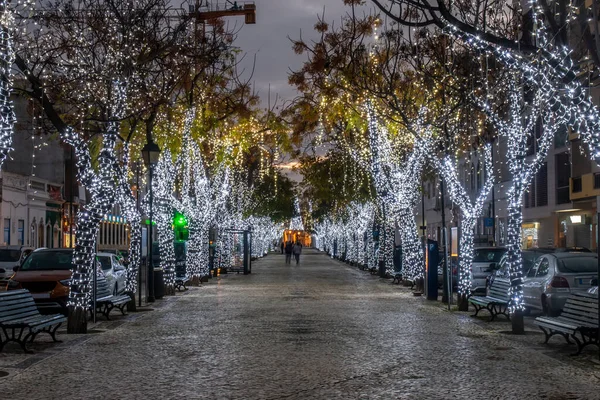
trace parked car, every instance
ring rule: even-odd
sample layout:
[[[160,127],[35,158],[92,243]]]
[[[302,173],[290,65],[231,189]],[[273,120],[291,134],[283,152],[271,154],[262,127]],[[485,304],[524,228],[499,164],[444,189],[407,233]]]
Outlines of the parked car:
[[[27,289],[32,294],[37,306],[41,313],[53,313],[60,312],[66,315],[68,314],[67,304],[71,274],[73,254],[73,249],[44,249],[34,250],[17,269],[13,276],[9,280],[7,286],[7,290]],[[101,271],[98,263],[97,270]]]
[[[20,265],[25,258],[33,251],[33,248],[25,246],[9,246],[0,248],[0,289],[4,289],[9,279],[14,274],[14,267]]]
[[[564,252],[558,252],[541,256],[529,271],[523,282],[524,305],[526,309],[540,311],[547,315],[558,315],[562,310],[569,294],[573,292],[587,291],[591,286],[592,279],[597,276],[598,266],[598,260],[596,255],[592,253]]]
[[[476,293],[479,292],[485,292],[488,280],[488,279],[496,270],[498,264],[506,253],[506,248],[502,247],[482,247],[478,248],[475,248],[472,266],[473,279],[472,282],[472,292]]]
[[[108,249],[107,250],[103,250],[100,252],[105,253],[109,253],[113,255],[116,255],[118,259],[121,263],[123,265],[127,265],[129,258],[129,252],[128,250]]]
[[[450,262],[449,263],[452,269],[452,282],[453,290],[457,288],[458,284],[458,267],[457,260],[449,256],[448,258]],[[440,259],[438,266],[438,287],[441,288],[443,287],[443,275],[444,261],[444,257],[443,253],[439,255]]]
[[[37,305],[41,312],[61,312],[67,316],[67,303],[69,292],[69,285],[71,274],[73,251],[72,249],[38,249],[30,254],[14,274],[8,282],[7,290],[25,289],[29,290]]]
[[[592,253],[589,249],[581,247],[555,248],[550,247],[543,247],[539,248],[532,248],[522,251],[522,276],[526,277],[538,258],[545,254],[554,253],[575,253],[579,252],[588,253]],[[497,268],[492,277],[509,278],[508,263],[508,255],[504,254],[497,266]]]
[[[115,296],[125,291],[126,287],[126,274],[127,272],[125,266],[121,262],[117,255],[109,253],[97,253],[96,259],[100,262],[102,271],[108,282],[112,292]]]
[[[535,261],[542,255],[552,253],[556,250],[552,248],[533,248],[533,249],[522,250],[522,275],[524,278],[528,274],[530,269],[534,266]],[[508,267],[508,255],[504,254],[501,259],[496,268],[492,276],[495,278],[502,278],[507,279],[510,277]]]

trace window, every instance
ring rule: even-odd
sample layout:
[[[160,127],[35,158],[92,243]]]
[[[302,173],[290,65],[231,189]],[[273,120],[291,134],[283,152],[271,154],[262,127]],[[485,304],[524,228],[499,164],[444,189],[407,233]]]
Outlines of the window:
[[[18,220],[18,245],[24,245],[24,220]]]
[[[535,277],[540,261],[537,261],[532,268],[528,271],[527,276],[528,278],[532,278]]]
[[[594,173],[594,189],[600,189],[600,173]]]
[[[543,277],[548,275],[549,267],[549,262],[546,258],[542,258],[540,262],[537,269],[536,277]]]
[[[543,163],[539,170],[535,176],[528,189],[524,196],[524,207],[527,208],[533,207],[548,206],[547,173],[547,163]]]
[[[574,193],[578,193],[582,191],[582,179],[581,177],[577,177],[572,179],[572,186],[573,184],[572,192]]]
[[[5,218],[4,221],[4,241],[6,245],[10,245],[10,220],[9,218]]]

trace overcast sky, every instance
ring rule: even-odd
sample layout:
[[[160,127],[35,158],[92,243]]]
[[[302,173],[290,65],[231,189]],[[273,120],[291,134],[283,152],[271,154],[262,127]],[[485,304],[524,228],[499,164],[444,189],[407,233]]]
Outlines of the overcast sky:
[[[313,29],[318,17],[325,11],[325,18],[328,23],[338,25],[341,17],[350,9],[343,4],[343,0],[255,0],[256,8],[256,25],[243,25],[234,44],[240,48],[246,54],[241,66],[245,69],[246,79],[250,74],[256,54],[256,60],[252,81],[261,98],[263,107],[267,107],[268,103],[269,84],[271,88],[271,105],[279,95],[278,105],[281,106],[284,101],[290,101],[296,97],[297,93],[288,83],[288,73],[301,67],[307,55],[296,55],[293,51],[289,38],[298,39],[301,33],[304,40],[316,39],[320,36]],[[301,181],[301,176],[287,169],[287,175],[294,180]],[[243,16],[229,23],[243,24]],[[286,166],[291,166],[294,160]],[[372,8],[372,4],[367,5]]]
[[[307,56],[294,54],[288,36],[295,39],[299,37],[301,31],[305,40],[318,37],[313,28],[324,7],[326,20],[338,24],[341,16],[347,12],[348,8],[344,5],[342,0],[255,0],[256,8],[256,25],[243,25],[235,43],[247,55],[244,64],[248,73],[252,65],[253,57],[256,53],[256,65],[253,78],[256,89],[260,94],[265,106],[267,105],[267,97],[269,82],[271,86],[271,99],[274,100],[274,94],[278,94],[282,100],[292,100],[296,95],[295,91],[287,84],[287,78],[290,68],[295,70],[300,68]],[[241,16],[237,23],[244,22]]]

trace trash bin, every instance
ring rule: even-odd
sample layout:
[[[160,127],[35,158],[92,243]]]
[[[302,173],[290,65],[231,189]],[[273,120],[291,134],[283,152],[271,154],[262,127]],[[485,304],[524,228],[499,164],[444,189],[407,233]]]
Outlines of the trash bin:
[[[165,292],[164,281],[164,272],[162,268],[154,268],[154,296],[156,299],[160,299],[164,297]]]

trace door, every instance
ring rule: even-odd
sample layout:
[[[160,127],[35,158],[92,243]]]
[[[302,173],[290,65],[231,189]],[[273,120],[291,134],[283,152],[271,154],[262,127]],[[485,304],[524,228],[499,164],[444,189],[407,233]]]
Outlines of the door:
[[[116,256],[112,256],[113,274],[115,278],[117,287],[117,294],[125,290],[126,284],[126,271],[125,267],[121,264],[119,260]]]
[[[524,299],[526,306],[535,309],[541,310],[542,308],[541,298],[543,291],[544,283],[549,273],[550,267],[550,260],[546,257],[541,257],[536,263],[534,267],[530,272],[526,280],[523,285]]]

